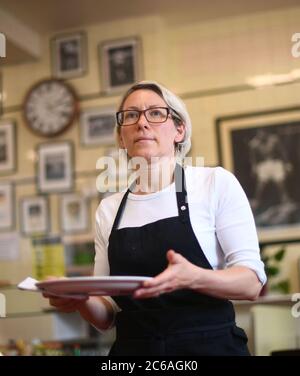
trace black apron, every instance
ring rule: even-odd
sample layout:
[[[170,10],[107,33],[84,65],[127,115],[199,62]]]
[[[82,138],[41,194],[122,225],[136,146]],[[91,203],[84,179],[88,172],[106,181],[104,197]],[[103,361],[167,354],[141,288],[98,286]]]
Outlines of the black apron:
[[[113,298],[121,309],[116,318],[116,340],[109,355],[122,355],[172,356],[183,355],[187,356],[212,355],[249,355],[247,347],[247,338],[243,330],[235,326],[235,315],[231,301],[216,298],[187,289],[183,289],[169,293],[163,294],[156,298],[134,299],[130,296],[118,296]],[[184,169],[179,165],[175,166],[175,181],[177,203],[179,215],[175,217],[167,218],[138,227],[132,227],[117,229],[130,189],[125,194],[122,200],[115,219],[109,239],[108,256],[110,268],[110,274],[116,276],[128,275],[137,276],[155,276],[163,271],[168,265],[166,257],[167,250],[172,249],[179,253],[192,263],[202,268],[213,269],[202,250],[194,233],[191,225],[185,185]]]

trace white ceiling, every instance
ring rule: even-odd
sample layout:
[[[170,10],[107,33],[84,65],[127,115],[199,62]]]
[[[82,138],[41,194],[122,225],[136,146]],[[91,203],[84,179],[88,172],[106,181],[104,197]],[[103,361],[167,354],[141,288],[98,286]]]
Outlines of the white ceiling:
[[[7,12],[28,28],[40,35],[53,31],[59,31],[64,29],[80,27],[91,24],[105,22],[121,18],[134,17],[141,15],[160,15],[163,17],[171,17],[174,12],[182,14],[183,18],[195,20],[206,20],[216,18],[224,18],[248,13],[261,12],[282,8],[286,8],[300,5],[300,0],[208,0],[97,0],[0,0],[0,10]],[[9,60],[6,58],[6,63],[10,63],[22,62],[22,46],[15,45],[10,47]],[[28,53],[24,55],[24,60],[28,59]],[[0,32],[3,31],[0,22]]]

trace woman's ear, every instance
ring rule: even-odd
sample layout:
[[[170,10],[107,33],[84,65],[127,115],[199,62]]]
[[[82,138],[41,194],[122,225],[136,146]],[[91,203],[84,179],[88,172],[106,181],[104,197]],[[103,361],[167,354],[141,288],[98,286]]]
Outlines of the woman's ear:
[[[176,126],[177,133],[175,137],[175,143],[179,143],[183,141],[185,136],[185,126],[182,122],[182,124]]]

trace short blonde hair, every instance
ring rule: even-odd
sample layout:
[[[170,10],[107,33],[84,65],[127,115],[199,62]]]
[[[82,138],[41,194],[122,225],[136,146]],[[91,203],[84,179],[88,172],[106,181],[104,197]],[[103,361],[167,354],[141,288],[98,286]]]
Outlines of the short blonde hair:
[[[160,96],[164,100],[168,106],[172,110],[172,117],[174,121],[175,125],[179,125],[183,124],[185,129],[185,133],[183,141],[176,144],[175,147],[175,152],[178,158],[183,158],[188,153],[191,147],[191,139],[192,127],[191,120],[185,105],[183,101],[177,96],[169,90],[163,86],[154,81],[142,81],[135,84],[129,88],[122,98],[117,111],[121,111],[123,108],[125,102],[129,95],[138,90],[150,90],[154,92]],[[115,129],[117,138],[118,139],[120,132],[120,128],[116,123],[116,129]]]

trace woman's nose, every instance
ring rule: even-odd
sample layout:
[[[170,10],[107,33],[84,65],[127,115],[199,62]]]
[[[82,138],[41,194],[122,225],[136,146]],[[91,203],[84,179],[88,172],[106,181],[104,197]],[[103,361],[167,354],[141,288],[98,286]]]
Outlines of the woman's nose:
[[[149,127],[149,123],[144,112],[143,111],[140,115],[139,119],[137,123],[138,126],[141,127]]]

